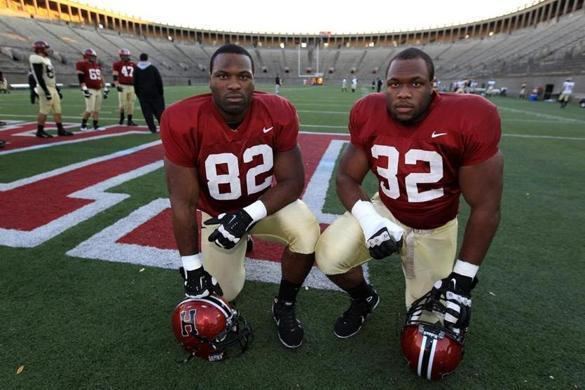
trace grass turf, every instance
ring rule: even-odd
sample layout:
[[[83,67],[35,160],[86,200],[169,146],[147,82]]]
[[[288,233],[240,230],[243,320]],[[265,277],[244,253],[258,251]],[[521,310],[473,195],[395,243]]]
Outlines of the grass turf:
[[[0,388],[89,388],[93,389],[162,388],[426,388],[582,388],[585,384],[585,330],[579,308],[584,306],[585,255],[582,242],[585,213],[582,188],[585,169],[585,111],[573,105],[562,111],[557,105],[500,98],[494,100],[502,115],[504,136],[501,144],[506,160],[502,224],[480,273],[480,284],[474,292],[473,318],[463,363],[454,375],[434,385],[412,375],[401,356],[398,342],[403,310],[403,276],[396,258],[370,262],[371,279],[381,295],[382,303],[359,335],[349,340],[337,340],[332,333],[333,320],[347,307],[347,297],[337,292],[308,289],[300,293],[298,311],[306,330],[305,346],[294,352],[280,347],[270,315],[270,302],[277,289],[277,285],[248,281],[237,306],[255,328],[255,341],[246,355],[214,364],[196,360],[184,365],[175,362],[183,356],[170,331],[170,313],[182,294],[179,277],[174,271],[124,264],[70,258],[65,252],[153,199],[166,196],[161,169],[112,189],[130,194],[130,198],[33,249],[0,248]],[[156,135],[128,136],[0,156],[0,182],[7,182],[155,140]],[[350,104],[368,90],[342,94],[336,87],[285,88],[281,91],[296,104],[304,131],[344,132]],[[0,119],[34,120],[35,113],[24,92],[0,95]],[[78,122],[83,102],[79,91],[67,89],[64,104],[65,121]],[[167,103],[206,90],[206,86],[167,88]],[[117,119],[114,96],[104,105],[102,124],[114,124]],[[324,212],[342,212],[331,185]],[[371,176],[364,184],[370,193],[376,189]],[[461,207],[461,222],[465,221],[467,207]],[[269,84],[259,89],[272,90]],[[138,109],[136,119],[142,122]]]

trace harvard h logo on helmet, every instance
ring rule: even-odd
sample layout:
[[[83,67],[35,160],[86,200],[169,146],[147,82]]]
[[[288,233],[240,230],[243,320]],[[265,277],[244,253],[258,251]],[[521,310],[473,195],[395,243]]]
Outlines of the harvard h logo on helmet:
[[[173,331],[177,340],[187,352],[202,359],[210,361],[220,361],[228,357],[228,346],[239,346],[240,352],[244,352],[252,338],[252,330],[248,323],[228,304],[217,296],[212,295],[204,298],[188,298],[180,302],[173,311],[171,320]]]

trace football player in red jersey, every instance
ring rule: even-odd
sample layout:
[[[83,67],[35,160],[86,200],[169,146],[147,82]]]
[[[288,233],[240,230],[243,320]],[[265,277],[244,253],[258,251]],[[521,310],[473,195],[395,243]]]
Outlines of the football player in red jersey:
[[[272,312],[282,344],[289,348],[298,348],[302,343],[304,331],[295,314],[295,303],[297,294],[314,261],[314,250],[320,231],[316,218],[299,198],[304,187],[304,169],[297,141],[299,126],[296,110],[288,100],[278,96],[255,91],[253,61],[249,53],[240,46],[228,44],[221,47],[212,55],[210,63],[210,84],[211,93],[192,97],[174,104],[165,110],[161,122],[161,136],[165,152],[165,168],[172,210],[174,233],[184,269],[185,289],[186,296],[222,295],[228,301],[232,301],[242,290],[245,278],[244,264],[247,236],[251,234],[286,244],[282,259],[282,277],[279,292],[273,303]],[[198,243],[195,209],[202,210],[204,224],[201,235],[201,250]]]
[[[120,61],[115,62],[112,67],[112,69],[114,84],[118,92],[118,104],[120,115],[119,124],[122,125],[127,114],[127,126],[136,126],[137,124],[133,122],[133,115],[135,95],[134,88],[134,71],[136,64],[130,60],[131,52],[127,49],[120,49],[119,52]]]
[[[87,121],[91,115],[93,118],[93,126],[94,130],[103,130],[98,126],[100,112],[103,98],[107,98],[109,90],[106,86],[102,77],[101,65],[97,61],[97,56],[96,51],[90,48],[83,51],[83,60],[76,63],[76,67],[78,78],[85,102],[86,109],[83,115],[80,130],[84,131],[88,130],[87,125]]]
[[[391,60],[388,68],[385,92],[370,94],[355,103],[350,114],[349,128],[351,141],[342,157],[336,179],[338,196],[348,211],[324,231],[316,248],[316,261],[320,269],[351,296],[351,306],[335,323],[334,330],[337,337],[346,338],[355,335],[379,302],[379,296],[363,277],[361,265],[371,258],[380,259],[399,252],[406,284],[405,301],[407,307],[433,289],[445,298],[444,324],[459,335],[468,326],[471,303],[471,290],[475,284],[477,271],[486,254],[499,223],[502,190],[503,158],[498,146],[501,135],[500,120],[496,107],[484,98],[474,95],[440,94],[433,90],[434,66],[430,57],[420,49],[411,48],[403,51]],[[461,193],[471,208],[462,244],[457,255],[457,214]],[[379,191],[371,199],[360,185],[369,169],[379,181]]]

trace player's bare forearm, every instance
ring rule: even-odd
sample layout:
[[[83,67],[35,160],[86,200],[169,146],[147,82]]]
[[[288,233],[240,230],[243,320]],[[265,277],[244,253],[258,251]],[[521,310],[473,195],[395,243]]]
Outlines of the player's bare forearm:
[[[477,165],[461,168],[459,180],[463,196],[471,208],[470,216],[467,222],[464,237],[459,254],[459,258],[476,265],[481,264],[494,236],[500,221],[500,206],[503,188],[503,156],[499,152],[491,158]]]
[[[500,219],[500,209],[484,208],[486,209],[477,209],[472,211],[466,225],[464,237],[458,258],[477,265],[481,264],[487,252],[498,227]]]
[[[178,249],[182,256],[194,254],[198,252],[198,234],[195,216],[199,190],[195,168],[184,167],[177,165],[165,158],[165,169],[167,185],[170,198],[172,213],[173,229]]]
[[[195,216],[195,209],[185,204],[178,202],[171,202],[172,210],[172,216],[173,230],[178,249],[181,256],[188,256],[199,252],[198,245],[198,231]]]
[[[362,189],[361,184],[368,170],[368,164],[367,157],[362,149],[349,144],[346,149],[341,159],[340,164],[336,178],[336,188],[339,199],[347,210],[351,210],[354,204],[359,200],[364,200],[369,201],[371,197]]]

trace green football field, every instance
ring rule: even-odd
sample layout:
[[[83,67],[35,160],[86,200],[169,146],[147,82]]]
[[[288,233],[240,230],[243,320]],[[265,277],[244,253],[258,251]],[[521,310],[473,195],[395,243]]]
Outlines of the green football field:
[[[577,389],[585,387],[585,287],[585,195],[585,110],[573,105],[561,110],[557,104],[496,98],[504,126],[501,147],[505,156],[505,183],[501,226],[479,274],[480,282],[473,295],[473,313],[464,360],[456,373],[434,384],[413,375],[400,353],[399,336],[404,313],[402,272],[397,257],[369,262],[369,277],[381,296],[381,303],[359,335],[344,341],[333,336],[333,323],[350,302],[343,293],[315,288],[303,289],[298,298],[298,316],[304,323],[306,338],[302,348],[291,352],[280,345],[270,313],[271,300],[278,288],[276,284],[249,280],[237,302],[239,310],[254,327],[255,339],[246,354],[213,364],[196,358],[186,364],[177,363],[184,355],[170,330],[170,314],[183,293],[179,274],[172,269],[119,262],[95,261],[66,253],[148,203],[167,196],[162,169],[156,168],[134,179],[115,184],[105,192],[129,194],[122,201],[28,249],[0,245],[0,389],[86,389],[301,388],[314,389],[409,388],[502,389],[518,388]],[[0,152],[0,183],[10,183],[156,141],[159,136],[144,132],[13,153]],[[335,87],[284,87],[281,92],[297,106],[303,132],[346,133],[348,112],[354,100],[370,92],[342,93]],[[0,95],[0,120],[33,121],[37,113],[28,100],[28,91]],[[64,121],[78,124],[84,101],[79,90],[65,90]],[[206,86],[166,88],[167,103],[207,90]],[[117,122],[115,95],[105,101],[101,124],[108,125]],[[336,214],[343,211],[330,185],[322,212]],[[21,218],[25,224],[45,198],[40,190]],[[364,185],[371,194],[377,188],[370,176]],[[465,220],[468,208],[462,204],[460,228]],[[5,204],[0,204],[1,215],[11,215]],[[144,125],[138,108],[135,120]]]

